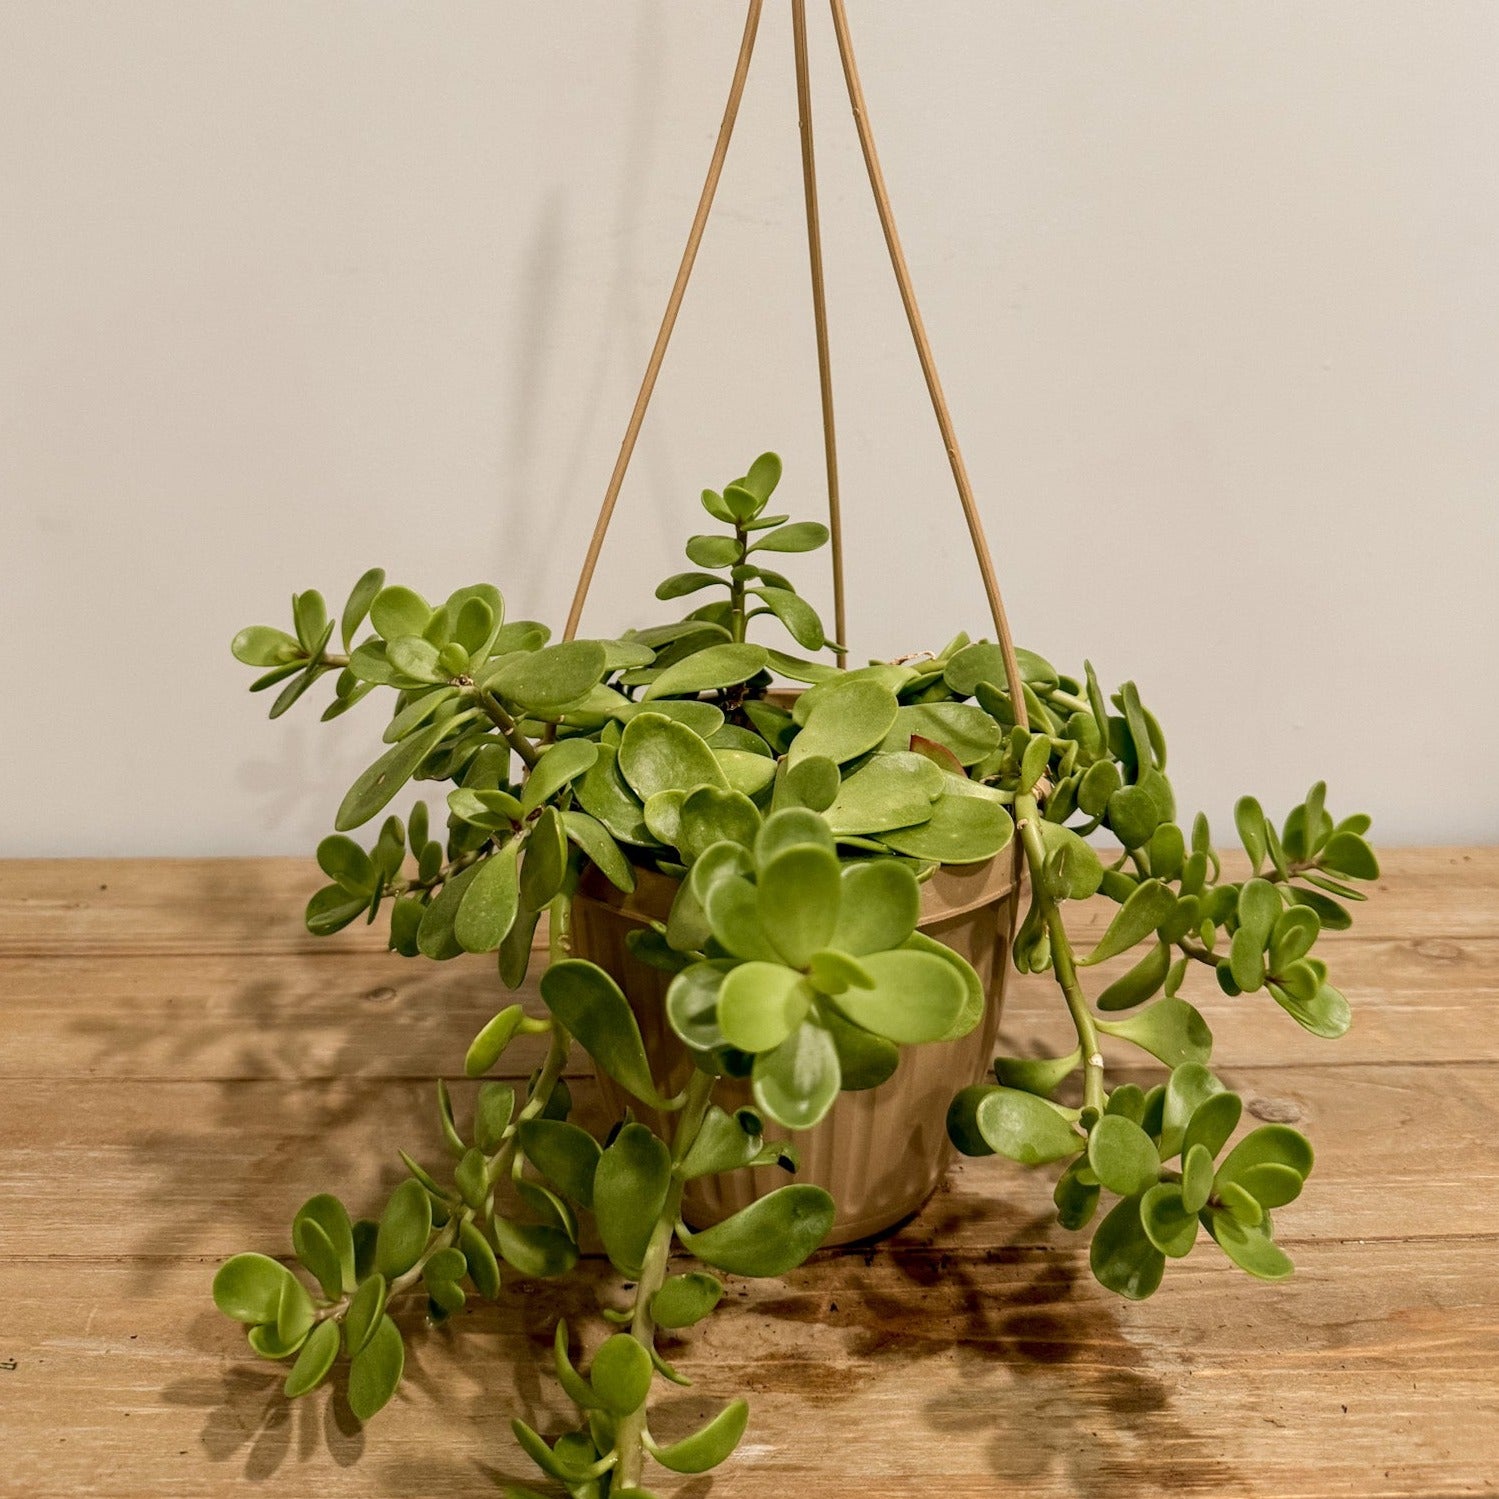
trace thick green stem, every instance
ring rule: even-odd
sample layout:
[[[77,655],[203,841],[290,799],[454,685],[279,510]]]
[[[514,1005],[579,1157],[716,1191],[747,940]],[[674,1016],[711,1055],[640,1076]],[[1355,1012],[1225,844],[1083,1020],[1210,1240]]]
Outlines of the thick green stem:
[[[559,962],[571,955],[571,897],[559,894],[548,905],[548,964]]]
[[[656,1328],[650,1304],[666,1277],[675,1225],[679,1216],[684,1183],[676,1171],[697,1137],[710,1102],[715,1078],[705,1072],[695,1070],[686,1090],[686,1100],[672,1140],[673,1177],[649,1241],[636,1294],[631,1333],[650,1352],[654,1350]],[[645,1456],[643,1437],[649,1416],[646,1403],[618,1423],[614,1450],[619,1456],[618,1471],[620,1487],[640,1486]]]
[[[1041,837],[1039,807],[1033,795],[1026,794],[1015,798],[1016,825],[1021,837],[1031,875],[1033,898],[1037,901],[1050,937],[1054,974],[1068,1007],[1084,1057],[1084,1104],[1102,1110],[1106,1101],[1103,1059],[1099,1050],[1098,1035],[1091,1011],[1078,979],[1071,945],[1058,904],[1045,888],[1045,848]]]
[[[1064,708],[1070,712],[1079,712],[1092,715],[1092,705],[1086,698],[1065,692],[1060,687],[1045,690],[1039,694],[1047,704]]]
[[[540,751],[534,743],[520,731],[514,719],[491,693],[480,691],[477,695],[478,702],[512,748],[517,753],[528,768],[534,767],[540,757]]]
[[[1201,963],[1216,967],[1219,957],[1211,952],[1203,944],[1191,942],[1187,939],[1180,939],[1176,945],[1185,956]]]
[[[412,880],[394,879],[386,882],[383,894],[388,897],[396,896],[433,889],[445,883],[458,873],[487,856],[493,845],[493,840],[480,848],[461,854],[441,867],[430,879],[417,878]]]
[[[745,641],[747,629],[746,594],[745,580],[731,575],[730,584],[731,625],[732,639],[740,644]],[[740,545],[740,563],[747,561],[748,549],[747,532],[736,523],[735,538]]]

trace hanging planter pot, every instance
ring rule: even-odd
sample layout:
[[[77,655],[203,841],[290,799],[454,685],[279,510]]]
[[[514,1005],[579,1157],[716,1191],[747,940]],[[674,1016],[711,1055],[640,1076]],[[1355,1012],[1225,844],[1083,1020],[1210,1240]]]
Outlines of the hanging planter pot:
[[[955,1090],[980,1081],[994,1056],[1018,899],[1014,853],[1009,849],[983,865],[942,867],[923,886],[919,930],[968,960],[983,987],[985,1001],[982,1022],[961,1038],[902,1048],[892,1077],[867,1089],[842,1092],[826,1117],[806,1131],[793,1131],[767,1120],[764,1137],[795,1145],[798,1180],[827,1189],[837,1209],[825,1245],[841,1244],[883,1232],[917,1211],[940,1184],[953,1154],[946,1119]],[[624,893],[590,870],[573,902],[572,952],[599,965],[620,985],[636,1017],[658,1088],[667,1096],[681,1092],[694,1068],[693,1056],[670,1027],[665,1006],[671,976],[632,953],[628,937],[668,920],[677,882],[648,871],[637,876],[634,892]],[[785,1172],[777,1165],[694,1178],[683,1193],[684,1218],[695,1228],[715,1224],[786,1183]],[[610,1118],[632,1107],[655,1131],[670,1128],[662,1113],[634,1100],[602,1069],[596,1076]],[[715,1100],[727,1110],[755,1107],[750,1085],[742,1081],[721,1085]]]
[[[1019,843],[977,866],[941,865],[924,880],[919,930],[964,957],[979,977],[984,996],[983,1019],[962,1038],[904,1047],[894,1075],[870,1088],[843,1091],[826,1117],[795,1137],[798,1180],[826,1188],[837,1206],[825,1243],[836,1244],[883,1232],[916,1211],[939,1185],[953,1153],[946,1126],[953,1088],[976,1083],[987,1071],[997,1036],[1015,926],[1023,861]],[[665,1005],[670,977],[631,954],[628,935],[667,920],[676,891],[674,882],[647,875],[626,895],[589,870],[573,906],[573,950],[606,970],[623,989],[641,1030],[659,1087],[669,1095],[683,1086],[693,1069],[692,1057],[667,1023]],[[1006,684],[1009,723],[1025,729],[1029,715],[1019,664],[984,531],[908,272],[872,135],[842,5],[834,3],[834,23],[853,112],[884,235],[977,560],[998,642],[987,659],[991,677]],[[823,431],[836,640],[847,642],[840,489],[803,0],[794,0],[793,18],[802,164]],[[738,110],[759,17],[759,4],[752,5],[718,140],[672,291],[587,551],[566,626],[567,639],[575,633],[711,209]],[[717,1223],[785,1182],[780,1168],[760,1166],[688,1181],[683,1208],[693,1223]],[[718,1103],[725,1108],[753,1106],[750,1087],[721,1083]],[[598,1083],[612,1112],[632,1102],[602,1069]],[[764,598],[803,645],[806,641],[772,589]],[[789,1140],[794,1132],[770,1119],[765,1138]],[[772,689],[766,698],[788,708],[796,693]],[[663,1116],[647,1108],[645,1115],[664,1128]],[[838,645],[839,666],[848,663],[845,647]]]
[[[551,918],[539,1007],[510,1001],[480,1030],[464,1058],[471,1102],[438,1085],[441,1136],[454,1165],[435,1169],[415,1157],[375,1223],[319,1193],[294,1218],[291,1244],[318,1290],[280,1261],[249,1252],[220,1267],[213,1294],[263,1357],[294,1359],[286,1391],[306,1394],[348,1353],[350,1408],[363,1421],[391,1399],[403,1373],[403,1329],[385,1309],[414,1291],[437,1322],[519,1277],[563,1277],[596,1241],[619,1273],[621,1306],[583,1374],[559,1322],[552,1357],[578,1421],[550,1440],[517,1419],[513,1436],[542,1473],[571,1492],[644,1497],[646,1464],[701,1474],[731,1454],[746,1428],[747,1404],[734,1400],[695,1434],[662,1446],[647,1421],[654,1378],[679,1379],[655,1341],[710,1314],[729,1275],[785,1276],[821,1246],[881,1232],[919,1208],[941,1180],[951,1149],[1058,1169],[1053,1198],[1062,1227],[1094,1230],[1088,1260],[1099,1283],[1129,1300],[1148,1297],[1203,1233],[1248,1274],[1275,1281],[1292,1271],[1270,1219],[1299,1195],[1313,1164],[1310,1143],[1286,1125],[1262,1125],[1234,1142],[1243,1102],[1209,1071],[1214,1037],[1182,986],[1205,967],[1225,994],[1259,994],[1315,1036],[1338,1037],[1350,1011],[1313,946],[1379,873],[1363,815],[1333,820],[1320,781],[1278,827],[1246,796],[1234,816],[1252,873],[1226,879],[1205,818],[1179,820],[1161,729],[1130,682],[1107,697],[1090,665],[1071,675],[1013,644],[985,536],[897,237],[840,0],[830,0],[839,55],[882,228],[984,586],[994,636],[849,668],[838,478],[802,0],[792,0],[829,523],[769,513],[782,465],[770,452],[701,503],[716,529],[686,543],[693,569],[659,585],[658,601],[710,597],[675,618],[609,639],[576,638],[584,604],[712,204],[757,33],[763,0],[751,0],[733,83],[698,210],[561,633],[507,616],[498,588],[473,584],[436,605],[375,569],[360,579],[335,622],[316,590],[294,596],[292,632],[256,625],[233,642],[281,715],[321,678],[334,675],[333,718],[380,690],[392,696],[382,752],[349,790],[317,858],[330,882],[310,899],[306,921],[317,934],[385,916],[394,952],[440,961],[496,953],[501,982],[525,983],[541,916]],[[1020,972],[1051,975],[1075,1041],[1057,1056],[993,1056],[1010,958]],[[833,631],[779,567],[831,541]],[[609,1125],[596,1135],[573,1119],[564,1075],[577,1046],[592,1058]],[[1092,946],[1077,945],[1067,909],[1096,896],[1116,907]],[[1149,1090],[1119,1077],[1104,1045],[1132,1048],[1165,1068]],[[389,816],[391,799],[412,779],[442,786],[442,802]],[[545,1039],[545,1053],[492,1075],[519,1036]],[[386,813],[372,846],[347,836]],[[1130,962],[1095,985],[1094,964]],[[677,1248],[704,1268],[673,1271]]]

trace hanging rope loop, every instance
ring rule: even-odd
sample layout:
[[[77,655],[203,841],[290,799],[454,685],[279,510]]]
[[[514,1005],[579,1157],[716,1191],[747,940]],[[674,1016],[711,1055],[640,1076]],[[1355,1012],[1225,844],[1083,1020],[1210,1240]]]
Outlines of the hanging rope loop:
[[[727,102],[707,174],[673,286],[588,547],[564,629],[563,640],[574,640],[604,541],[678,315],[716,193],[738,113],[759,26],[763,0],[750,0],[744,31]]]
[[[847,667],[847,625],[844,580],[844,560],[840,495],[819,207],[816,174],[806,29],[805,0],[792,0],[792,17],[805,206],[826,471],[835,631],[839,668]]]
[[[996,633],[1016,723],[1025,729],[1029,724],[1022,679],[992,557],[905,258],[873,136],[843,0],[830,0],[833,24],[848,95],[885,242],[970,537]],[[684,253],[588,547],[564,631],[564,639],[574,639],[603,544],[676,321],[719,182],[741,101],[764,1],[750,0],[743,38],[721,126]],[[819,210],[813,144],[809,69],[805,21],[805,0],[791,0],[804,190],[828,492],[836,637],[841,648],[847,645],[841,516]]]

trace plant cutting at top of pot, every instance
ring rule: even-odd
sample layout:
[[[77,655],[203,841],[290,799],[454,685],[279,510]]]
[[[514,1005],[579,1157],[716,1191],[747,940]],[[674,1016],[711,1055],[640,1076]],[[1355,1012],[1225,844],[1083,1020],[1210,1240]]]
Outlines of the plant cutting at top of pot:
[[[1090,667],[1068,676],[1036,654],[961,635],[938,650],[844,670],[816,612],[776,564],[825,543],[825,527],[770,512],[782,466],[767,453],[701,503],[718,527],[687,542],[691,570],[665,580],[656,597],[708,601],[617,639],[551,641],[543,624],[507,620],[498,589],[471,585],[436,606],[375,570],[359,579],[335,623],[316,591],[294,597],[292,630],[252,626],[233,641],[280,716],[320,679],[332,679],[329,719],[384,691],[383,751],[351,788],[316,856],[328,880],[306,907],[313,933],[384,919],[393,951],[442,961],[492,953],[505,986],[524,982],[541,917],[549,917],[540,1014],[505,1005],[467,1048],[471,1102],[437,1090],[447,1169],[402,1156],[408,1173],[377,1215],[355,1222],[334,1196],[313,1197],[292,1221],[292,1251],[311,1279],[260,1253],[237,1254],[218,1270],[213,1295],[263,1357],[293,1359],[286,1392],[305,1394],[347,1354],[350,1406],[364,1420],[390,1399],[402,1375],[404,1336],[391,1313],[408,1292],[439,1322],[513,1277],[562,1277],[596,1241],[623,1279],[584,1373],[560,1320],[553,1350],[557,1378],[580,1411],[575,1428],[546,1438],[518,1420],[514,1435],[543,1473],[577,1496],[639,1496],[648,1464],[701,1473],[734,1450],[748,1410],[736,1399],[698,1433],[664,1444],[649,1427],[655,1379],[685,1383],[659,1345],[713,1311],[726,1275],[782,1276],[825,1242],[838,1210],[826,1189],[798,1177],[797,1138],[861,1093],[876,1101],[911,1055],[993,1033],[1005,953],[987,983],[969,959],[922,932],[924,889],[981,865],[998,870],[1007,913],[1029,877],[1023,917],[1001,924],[1018,970],[1052,975],[1076,1043],[1057,1057],[999,1056],[988,1080],[954,1075],[946,1130],[960,1151],[1055,1167],[1058,1221],[1091,1234],[1090,1265],[1102,1285],[1130,1299],[1148,1296],[1205,1232],[1231,1263],[1264,1280],[1291,1273],[1270,1216],[1297,1198],[1313,1165],[1310,1143],[1284,1124],[1239,1131],[1242,1101],[1210,1072],[1212,1034],[1185,992],[1195,972],[1279,1022],[1331,1038],[1348,1029],[1349,1009],[1315,947],[1378,872],[1363,816],[1334,820],[1320,783],[1277,825],[1247,796],[1234,815],[1252,874],[1225,878],[1205,818],[1179,819],[1161,730],[1131,682],[1107,696]],[[614,974],[573,943],[591,882],[666,890],[659,913],[638,912]],[[691,1184],[754,1167],[783,1174],[722,1222],[702,1222],[683,1203]],[[562,1067],[575,1040],[621,1105],[611,1117],[574,1119]],[[545,1037],[546,1055],[523,1089],[487,1076],[518,1036]],[[1069,935],[1068,907],[1097,896],[1118,908],[1086,952]],[[1153,1087],[1111,1079],[1106,1036],[1161,1064]],[[443,803],[376,821],[411,780],[446,788]],[[646,995],[624,992],[632,972],[661,974],[655,1041]],[[1094,985],[1088,971],[1128,955],[1129,965]]]

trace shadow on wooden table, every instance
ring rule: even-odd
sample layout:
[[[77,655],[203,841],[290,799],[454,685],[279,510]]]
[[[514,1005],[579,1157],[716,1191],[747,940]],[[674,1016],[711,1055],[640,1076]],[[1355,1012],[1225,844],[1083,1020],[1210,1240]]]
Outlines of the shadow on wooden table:
[[[1013,1484],[1046,1487],[1063,1475],[1068,1492],[1093,1493],[1132,1479],[1148,1490],[1184,1488],[1219,1495],[1246,1494],[1249,1486],[1218,1447],[1172,1413],[1173,1385],[1144,1366],[1140,1350],[1126,1334],[1119,1303],[1092,1280],[1083,1255],[1060,1245],[1053,1215],[1030,1216],[1002,1200],[971,1200],[941,1192],[919,1215],[888,1241],[860,1246],[814,1261],[831,1283],[828,1322],[845,1328],[842,1357],[797,1369],[809,1397],[831,1405],[859,1399],[869,1387],[921,1362],[951,1366],[947,1387],[926,1396],[922,1414],[927,1427],[963,1440],[988,1428],[991,1471]],[[805,1292],[756,1303],[755,1312],[805,1326],[810,1316]],[[930,1391],[938,1379],[930,1366],[911,1385]]]
[[[152,1206],[128,1225],[135,1290],[155,1289],[182,1255],[222,1258],[242,1248],[287,1255],[292,1213],[313,1191],[336,1190],[355,1215],[375,1210],[401,1175],[397,1145],[430,1162],[441,1154],[433,1077],[425,1056],[440,1052],[459,1074],[471,1014],[505,1002],[493,972],[408,964],[362,933],[316,942],[307,936],[285,896],[246,877],[245,863],[204,864],[198,891],[203,915],[191,938],[198,960],[169,966],[141,1010],[85,1011],[73,1024],[94,1065],[127,1078],[117,1116],[80,1126],[115,1150],[137,1200]],[[415,1053],[413,1076],[400,1076],[400,1066]],[[519,1046],[517,1066],[524,1070],[530,1054]]]
[[[392,1411],[373,1418],[368,1435],[347,1406],[347,1363],[339,1362],[327,1386],[294,1402],[283,1395],[286,1366],[258,1362],[249,1351],[216,1378],[193,1377],[166,1386],[161,1403],[201,1414],[200,1451],[211,1463],[237,1466],[239,1482],[268,1483],[324,1453],[341,1468],[372,1459],[365,1483],[370,1492],[401,1494],[462,1493],[514,1483],[550,1492],[550,1484],[515,1450],[509,1423],[516,1415],[546,1433],[576,1425],[578,1417],[551,1375],[551,1342],[558,1315],[597,1331],[599,1303],[618,1285],[612,1270],[604,1262],[584,1261],[569,1280],[544,1285],[516,1282],[494,1303],[467,1309],[439,1331],[425,1327],[422,1308],[410,1305],[398,1319],[407,1338],[406,1371]],[[719,1401],[681,1391],[656,1402],[663,1429],[693,1429],[714,1413]],[[208,1311],[193,1323],[192,1342],[208,1351],[225,1348],[223,1319]],[[706,1476],[677,1486],[673,1499],[706,1499],[714,1480]],[[401,1406],[419,1407],[420,1434],[415,1444],[409,1419],[400,1431]],[[474,1432],[484,1440],[485,1456],[472,1456]],[[445,1441],[457,1431],[464,1433],[463,1441]]]
[[[409,1428],[393,1450],[382,1453],[376,1487],[404,1492],[437,1492],[455,1481],[464,1491],[474,1483],[475,1463],[445,1454],[440,1430],[455,1425],[493,1431],[496,1450],[510,1448],[509,1420],[514,1415],[546,1429],[566,1401],[551,1387],[549,1350],[557,1314],[575,1322],[597,1311],[596,1285],[607,1277],[588,1263],[577,1281],[548,1287],[544,1297],[514,1286],[495,1304],[476,1305],[439,1330],[425,1326],[424,1308],[414,1301],[397,1316],[407,1341],[405,1373],[392,1410],[374,1418],[367,1433],[350,1410],[347,1398],[348,1363],[340,1360],[326,1385],[309,1396],[289,1402],[282,1391],[289,1365],[261,1362],[241,1343],[239,1358],[215,1378],[191,1377],[168,1385],[161,1393],[162,1404],[202,1412],[201,1450],[209,1462],[238,1465],[242,1482],[269,1482],[288,1462],[305,1463],[323,1451],[340,1467],[354,1466],[382,1441],[382,1426],[406,1403],[444,1411],[410,1476],[412,1487],[402,1488],[399,1476],[411,1444]],[[210,1308],[192,1324],[192,1343],[211,1353],[235,1348],[234,1331]],[[537,1474],[504,1473],[478,1465],[501,1482],[536,1483]]]
[[[942,1192],[900,1233],[874,1244],[822,1255],[782,1284],[739,1286],[719,1317],[681,1345],[688,1372],[716,1359],[739,1386],[810,1409],[846,1406],[923,1362],[921,1418],[932,1431],[967,1438],[988,1431],[987,1467],[1019,1484],[1061,1474],[1084,1493],[1123,1475],[1225,1495],[1244,1491],[1244,1481],[1218,1450],[1172,1414],[1172,1383],[1150,1369],[1122,1326],[1120,1305],[1093,1284],[1080,1257],[1042,1217],[1002,1199]],[[185,1082],[176,1106],[153,1091],[127,1139],[144,1200],[162,1209],[136,1225],[133,1273],[147,1289],[173,1258],[250,1248],[285,1254],[291,1212],[310,1192],[332,1184],[356,1211],[368,1211],[400,1174],[391,1147],[402,1141],[420,1157],[438,1154],[429,1077],[369,1077],[370,1043],[358,1001],[340,995],[312,1037],[277,979],[258,975],[254,953],[270,940],[261,892],[240,890],[226,865],[223,886],[204,892],[212,923],[211,945],[246,958],[233,980],[182,1004],[182,1027],[165,1041]],[[595,1261],[564,1283],[512,1286],[498,1304],[461,1316],[441,1332],[423,1332],[419,1307],[402,1319],[409,1337],[407,1382],[397,1400],[419,1404],[434,1440],[403,1440],[383,1449],[371,1485],[407,1493],[471,1486],[475,1478],[533,1483],[508,1435],[512,1415],[550,1433],[575,1420],[550,1375],[549,1341],[559,1313],[577,1326],[593,1324],[608,1267]],[[217,1378],[186,1378],[163,1392],[166,1404],[203,1411],[202,1450],[213,1463],[238,1464],[244,1481],[263,1482],[323,1449],[341,1467],[361,1462],[368,1440],[347,1406],[342,1365],[330,1389],[289,1405],[280,1391],[285,1371],[257,1363],[206,1297],[192,1341],[211,1357],[238,1346],[244,1357]],[[399,979],[406,1025],[443,1024],[442,988],[464,980],[450,968]],[[721,1402],[687,1392],[662,1399],[662,1427],[692,1428]],[[345,964],[319,952],[297,957],[302,982],[348,985]],[[99,1022],[102,1046],[131,1045],[130,1016]],[[516,1472],[501,1471],[473,1454],[476,1433]],[[441,1431],[465,1428],[469,1439],[445,1451]],[[707,1480],[678,1491],[680,1499],[701,1499]]]
[[[365,1449],[365,1433],[349,1410],[342,1387],[289,1403],[282,1392],[286,1369],[268,1364],[254,1364],[247,1350],[244,1363],[231,1366],[217,1378],[189,1378],[166,1386],[161,1397],[164,1404],[204,1412],[204,1422],[200,1437],[203,1454],[212,1463],[242,1462],[241,1477],[248,1482],[263,1482],[273,1477],[293,1454],[305,1461],[322,1447],[339,1467],[357,1463]]]

